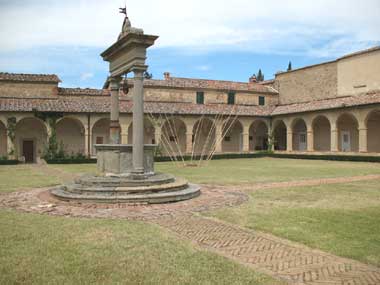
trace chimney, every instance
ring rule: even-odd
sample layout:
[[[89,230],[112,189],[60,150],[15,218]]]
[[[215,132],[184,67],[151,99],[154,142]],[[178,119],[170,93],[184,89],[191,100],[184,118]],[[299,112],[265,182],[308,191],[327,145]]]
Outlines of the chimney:
[[[169,80],[170,78],[170,73],[168,72],[164,72],[164,78],[165,80]]]
[[[254,73],[249,79],[249,82],[252,83],[257,83],[257,79]]]

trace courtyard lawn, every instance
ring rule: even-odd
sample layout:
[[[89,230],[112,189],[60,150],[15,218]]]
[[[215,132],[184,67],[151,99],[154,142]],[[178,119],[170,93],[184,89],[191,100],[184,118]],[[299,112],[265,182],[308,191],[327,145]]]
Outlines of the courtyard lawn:
[[[34,165],[11,165],[9,166],[0,166],[0,194],[20,190],[28,189],[33,188],[50,186],[58,184],[62,181],[57,177],[46,175],[41,169],[41,167]]]
[[[248,159],[214,160],[209,162],[206,166],[200,167],[190,167],[176,166],[173,162],[157,163],[155,165],[156,171],[171,173],[177,176],[185,178],[194,183],[231,184],[270,182],[286,181],[319,178],[343,177],[372,174],[380,174],[380,164],[376,163],[350,162],[340,162],[316,160],[283,159],[269,158],[254,158]],[[53,165],[53,167],[74,173],[85,172],[91,173],[96,173],[96,165]]]
[[[18,213],[6,210],[0,210],[0,284],[138,284],[283,284],[265,276],[257,273],[252,270],[215,254],[196,249],[191,244],[176,239],[164,231],[155,226],[138,222],[131,222],[120,220],[109,220],[54,217],[41,215]]]
[[[211,216],[251,229],[264,231],[288,239],[341,256],[355,259],[367,263],[380,266],[380,180],[373,180],[342,184],[336,184],[307,187],[297,187],[284,189],[260,190],[250,194],[251,199],[240,207],[225,209],[211,213]]]

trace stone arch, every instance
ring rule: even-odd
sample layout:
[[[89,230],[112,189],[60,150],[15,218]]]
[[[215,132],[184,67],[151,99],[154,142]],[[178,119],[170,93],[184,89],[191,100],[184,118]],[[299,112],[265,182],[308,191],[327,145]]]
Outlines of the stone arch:
[[[108,118],[102,118],[98,120],[97,120],[92,127],[92,153],[95,154],[96,152],[95,147],[94,149],[94,144],[106,144],[110,143],[110,135],[109,137],[110,129],[110,119]]]
[[[150,119],[146,118],[144,118],[144,144],[155,144],[155,127]],[[128,128],[128,144],[132,144],[133,140],[133,122],[131,122]]]
[[[222,143],[222,151],[225,152],[241,152],[243,148],[243,137],[242,139],[243,131],[243,127],[242,123],[238,120],[235,120],[231,119],[226,121],[225,121],[223,125],[223,133],[224,135]]]
[[[194,123],[193,130],[193,137],[192,141],[193,145],[193,150],[195,154],[209,154],[214,149],[216,140],[216,127],[213,120],[209,118],[201,118]]]
[[[293,136],[293,144],[292,149],[295,151],[306,151],[307,149],[307,126],[305,120],[301,118],[296,118],[298,119],[294,119],[291,125]]]
[[[374,110],[368,114],[365,121],[367,130],[367,151],[370,152],[380,152],[380,110]]]
[[[256,120],[250,125],[249,130],[249,149],[250,151],[254,151],[267,150],[268,148],[268,127],[265,121],[261,120]]]
[[[313,134],[313,146],[315,151],[331,151],[331,125],[329,120],[326,116],[322,115],[319,115],[314,118],[312,122]]]
[[[284,151],[287,150],[287,127],[283,120],[277,120],[279,121],[275,121],[273,129],[274,146],[274,150]]]
[[[62,143],[66,154],[84,154],[85,150],[85,128],[82,122],[76,118],[70,117],[64,117],[57,122],[56,126],[57,142]]]
[[[18,158],[23,158],[27,163],[36,162],[43,154],[45,146],[46,148],[48,134],[46,125],[43,121],[35,117],[26,117],[17,122],[15,130],[15,152]]]
[[[359,148],[359,139],[358,126],[359,126],[357,118],[353,114],[349,113],[342,113],[337,119],[337,123],[336,123],[338,131],[338,150],[346,152],[358,152]]]
[[[169,156],[185,154],[186,150],[186,125],[182,119],[176,118],[172,118],[166,120],[163,124],[161,130],[161,143],[160,147],[161,151],[164,155],[171,155]]]
[[[0,157],[7,156],[7,129],[5,124],[0,120]]]

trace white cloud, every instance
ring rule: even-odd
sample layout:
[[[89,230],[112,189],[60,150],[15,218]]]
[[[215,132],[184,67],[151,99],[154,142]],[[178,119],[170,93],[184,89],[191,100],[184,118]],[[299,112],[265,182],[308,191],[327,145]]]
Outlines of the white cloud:
[[[94,77],[94,74],[90,72],[84,72],[86,73],[82,73],[80,77],[80,80],[83,81],[87,80]]]
[[[210,51],[218,49],[248,50],[261,53],[293,53],[320,56],[338,56],[354,47],[367,47],[380,41],[380,4],[378,0],[347,1],[321,0],[308,1],[300,0],[268,0],[264,2],[256,0],[237,0],[225,2],[218,0],[195,0],[189,1],[167,0],[128,0],[129,17],[135,26],[144,28],[145,32],[160,35],[156,47],[173,47],[195,51]],[[66,45],[106,47],[116,39],[122,23],[122,16],[117,14],[117,8],[123,5],[123,0],[82,0],[50,1],[46,0],[32,1],[15,1],[5,4],[0,0],[0,36],[2,40],[0,51],[37,47]]]
[[[209,65],[199,65],[201,66],[197,66],[196,69],[202,71],[207,71],[211,70],[211,66]]]

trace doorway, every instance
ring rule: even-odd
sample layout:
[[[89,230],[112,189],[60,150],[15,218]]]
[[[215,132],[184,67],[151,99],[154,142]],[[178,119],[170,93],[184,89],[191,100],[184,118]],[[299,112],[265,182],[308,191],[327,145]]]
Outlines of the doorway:
[[[33,163],[34,161],[34,141],[32,140],[23,140],[22,149],[22,154],[25,159],[25,162],[28,163]]]
[[[342,131],[341,133],[342,149],[343,152],[347,152],[351,151],[351,139],[350,132],[348,131]]]

